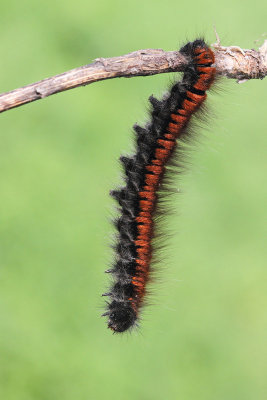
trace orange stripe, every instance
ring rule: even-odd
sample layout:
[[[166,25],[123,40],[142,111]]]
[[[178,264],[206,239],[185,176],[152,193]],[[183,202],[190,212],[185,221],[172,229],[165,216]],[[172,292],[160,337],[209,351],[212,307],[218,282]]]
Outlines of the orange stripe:
[[[196,94],[188,90],[186,93],[186,97],[178,110],[170,114],[170,121],[167,127],[167,132],[157,142],[160,147],[156,147],[154,158],[145,168],[149,173],[145,174],[145,183],[142,189],[139,193],[139,204],[140,210],[136,219],[138,233],[135,242],[137,256],[136,261],[136,274],[132,279],[132,283],[135,288],[135,295],[128,299],[131,303],[133,308],[137,313],[146,289],[145,287],[149,277],[150,264],[152,248],[151,243],[153,232],[153,214],[157,200],[157,191],[163,175],[165,171],[165,165],[171,154],[176,144],[176,139],[180,132],[190,119],[192,114],[197,110],[206,98],[206,94]],[[215,62],[213,53],[210,49],[199,47],[194,50],[195,55],[194,60],[198,74],[199,73],[198,79],[193,86],[193,88],[204,92],[210,87],[215,75],[215,68],[210,66],[204,66],[207,64],[212,64]]]

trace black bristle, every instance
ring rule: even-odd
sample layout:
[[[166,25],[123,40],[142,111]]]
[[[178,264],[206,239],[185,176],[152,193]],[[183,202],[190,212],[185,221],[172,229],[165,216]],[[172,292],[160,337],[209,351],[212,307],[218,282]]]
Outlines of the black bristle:
[[[109,316],[110,314],[110,312],[108,311],[106,312],[102,314],[101,313],[101,317]]]
[[[120,156],[120,160],[124,168],[126,174],[128,174],[128,172],[136,169],[135,160],[133,157]]]
[[[147,134],[147,130],[139,125],[137,124],[136,123],[133,127],[134,130],[139,138],[142,138],[146,136]]]
[[[149,100],[153,108],[153,112],[158,113],[162,108],[162,101],[159,100],[152,95],[149,98]]]

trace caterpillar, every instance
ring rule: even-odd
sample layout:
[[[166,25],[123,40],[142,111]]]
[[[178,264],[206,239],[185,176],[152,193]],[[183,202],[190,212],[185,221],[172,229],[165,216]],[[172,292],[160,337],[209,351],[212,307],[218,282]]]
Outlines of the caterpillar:
[[[155,220],[160,192],[164,191],[163,179],[179,142],[186,139],[189,134],[188,124],[193,113],[197,111],[206,98],[206,92],[210,87],[215,78],[214,55],[212,51],[202,39],[198,39],[183,46],[180,51],[188,60],[181,81],[175,82],[161,101],[151,96],[149,100],[152,106],[150,113],[150,121],[143,127],[135,124],[134,129],[136,136],[136,153],[130,157],[121,156],[120,160],[125,172],[125,186],[110,193],[119,205],[120,214],[114,222],[117,230],[115,249],[115,261],[113,267],[105,272],[112,274],[113,280],[110,291],[102,295],[110,297],[106,312],[102,315],[108,317],[108,327],[115,332],[123,332],[137,325],[147,288],[147,283],[151,275],[152,241],[155,235]]]

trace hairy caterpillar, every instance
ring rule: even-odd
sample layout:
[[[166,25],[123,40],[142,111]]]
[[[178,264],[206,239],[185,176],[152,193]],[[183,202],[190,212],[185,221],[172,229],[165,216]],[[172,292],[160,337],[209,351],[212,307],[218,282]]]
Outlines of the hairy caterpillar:
[[[108,327],[115,332],[122,332],[134,326],[137,322],[146,291],[146,286],[151,273],[152,241],[154,234],[154,224],[157,208],[158,196],[164,189],[162,182],[167,167],[180,141],[185,139],[189,135],[188,124],[193,113],[197,111],[206,98],[206,92],[210,87],[215,77],[214,54],[202,39],[198,39],[183,46],[179,51],[189,59],[181,81],[175,83],[161,101],[151,96],[149,99],[152,105],[150,120],[144,128],[137,125],[133,126],[136,133],[136,153],[130,157],[122,156],[120,159],[123,165],[125,173],[125,186],[117,190],[112,191],[111,194],[119,204],[121,214],[115,221],[115,225],[118,232],[117,237],[115,261],[113,267],[106,272],[111,273],[113,278],[112,288],[103,296],[110,296],[110,300],[107,304],[107,310],[103,315],[108,317]]]

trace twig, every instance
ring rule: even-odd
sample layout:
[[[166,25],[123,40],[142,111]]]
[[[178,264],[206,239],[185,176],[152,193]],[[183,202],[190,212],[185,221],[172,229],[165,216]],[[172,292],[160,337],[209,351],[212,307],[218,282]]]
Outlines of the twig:
[[[152,75],[162,73],[183,71],[187,61],[185,57],[177,51],[170,51],[166,52],[160,49],[149,49],[145,50],[139,50],[120,57],[106,58],[101,58],[97,59],[91,64],[86,65],[20,88],[4,93],[0,95],[0,113],[30,102],[47,97],[53,94],[102,80],[118,77],[128,77]],[[267,74],[267,39],[259,50],[260,51],[243,49],[237,46],[224,47],[220,45],[218,38],[217,41],[213,46],[215,54],[217,74],[225,76],[229,78],[235,79],[240,82],[250,79],[263,79]]]

